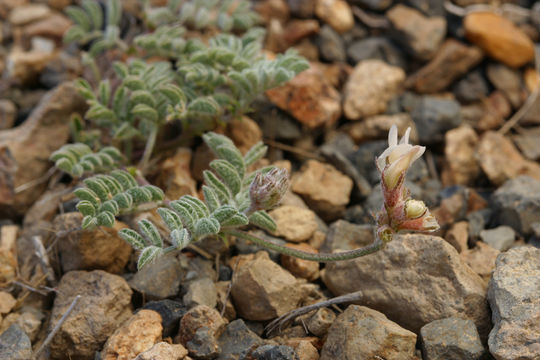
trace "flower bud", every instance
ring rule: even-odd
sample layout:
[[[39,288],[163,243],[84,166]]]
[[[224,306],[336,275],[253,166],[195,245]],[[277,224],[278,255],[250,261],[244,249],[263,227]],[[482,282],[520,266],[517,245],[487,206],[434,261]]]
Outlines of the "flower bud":
[[[285,194],[289,186],[289,181],[287,169],[274,168],[266,173],[259,172],[255,177],[250,186],[249,193],[250,199],[251,201],[250,212],[269,209],[279,204],[279,203]]]
[[[427,208],[423,201],[411,199],[406,201],[405,208],[405,214],[408,219],[413,219],[418,218],[422,216],[426,213],[427,209]]]

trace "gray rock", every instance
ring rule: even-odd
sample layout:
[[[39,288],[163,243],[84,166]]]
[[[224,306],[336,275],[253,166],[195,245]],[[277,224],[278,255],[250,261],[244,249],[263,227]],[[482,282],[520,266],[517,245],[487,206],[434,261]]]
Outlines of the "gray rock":
[[[219,339],[219,344],[221,348],[221,352],[217,359],[220,360],[236,360],[243,359],[254,349],[264,344],[263,340],[248,328],[242,319],[237,319],[228,324],[225,330]]]
[[[470,72],[461,79],[462,80],[457,81],[453,88],[453,91],[459,101],[466,103],[470,103],[474,102],[479,101],[487,97],[489,91],[487,82],[479,70],[474,71]]]
[[[354,42],[349,46],[347,48],[347,55],[350,62],[354,64],[367,59],[376,59],[384,61],[391,65],[405,68],[406,64],[405,58],[400,49],[385,37],[374,36]]]
[[[471,360],[482,359],[485,354],[485,350],[481,342],[478,332],[474,323],[470,320],[466,320],[458,318],[445,318],[447,319],[436,320],[422,327],[420,333],[422,345],[423,360],[436,360],[440,359],[451,360],[457,360],[466,359]]]
[[[485,229],[486,225],[490,222],[493,212],[490,208],[487,208],[476,211],[467,214],[466,218],[469,224],[469,238],[473,243],[479,240],[481,231]]]
[[[51,359],[94,359],[95,352],[100,350],[107,338],[126,320],[131,316],[131,298],[132,292],[127,283],[122,277],[107,273],[101,270],[96,270],[91,272],[81,271],[72,271],[65,274],[62,278],[57,288],[57,295],[54,301],[49,328],[49,333],[65,313],[77,295],[81,296],[73,311],[63,324],[53,339],[50,345]]]
[[[362,290],[363,296],[359,303],[368,304],[371,308],[383,312],[389,319],[410,330],[416,332],[427,323],[441,318],[457,316],[474,321],[484,339],[490,330],[490,324],[485,291],[485,284],[482,278],[463,262],[454,247],[440,237],[418,234],[409,235],[398,235],[382,250],[371,255],[348,261],[328,264],[322,273],[322,280],[334,295],[341,295]],[[358,244],[352,248],[362,247],[364,241],[359,239]]]
[[[5,331],[0,336],[0,359],[13,360],[27,360],[32,358],[32,346],[30,340],[24,331],[17,324],[13,324]]]
[[[198,305],[206,305],[212,308],[216,307],[217,301],[217,290],[215,285],[213,281],[207,277],[203,277],[205,278],[195,280],[188,285],[188,290],[186,294],[183,298],[184,304],[189,308]]]
[[[393,0],[350,0],[349,2],[353,4],[368,8],[368,9],[378,11],[384,10],[391,6],[393,2]]]
[[[420,11],[424,14],[428,16],[445,16],[446,14],[444,7],[444,3],[439,0],[406,0],[406,4]]]
[[[462,122],[459,103],[454,100],[448,99],[444,99],[428,96],[423,96],[414,108],[411,115],[416,125],[418,135],[420,144],[429,144],[443,141],[446,131],[458,127]]]
[[[365,38],[369,35],[369,31],[366,27],[359,23],[355,23],[354,27],[350,30],[342,34],[341,35],[341,36],[345,43],[346,47],[346,48],[350,47],[353,43],[357,41]]]
[[[212,359],[216,357],[220,353],[221,349],[218,344],[216,338],[211,334],[210,330],[206,327],[201,327],[196,331],[194,335],[185,345],[189,352],[191,356],[197,359]]]
[[[336,320],[329,330],[327,339],[322,348],[320,360],[349,359],[374,359],[378,357],[390,360],[404,360],[413,358],[415,353],[416,335],[391,321],[382,313],[363,306],[350,305]]]
[[[179,341],[186,347],[191,355],[197,358],[207,359],[214,358],[218,355],[221,349],[217,339],[225,329],[226,322],[216,310],[203,305],[199,305],[188,311],[181,319],[178,337]]]
[[[179,261],[173,254],[160,257],[157,261],[146,265],[133,276],[129,281],[131,288],[145,294],[146,298],[150,300],[158,300],[174,296],[178,293],[181,282],[183,278],[184,272]]]
[[[333,29],[328,25],[324,25],[321,29],[319,33],[318,42],[320,54],[323,59],[327,61],[334,62],[341,62],[346,61],[346,55],[344,43],[339,34]]]
[[[489,333],[488,346],[491,353],[497,360],[510,359],[530,360],[537,359],[540,352],[540,343],[539,339],[540,329],[540,250],[532,247],[517,247],[499,255],[496,262],[496,267],[489,284],[488,291],[488,298],[492,313],[493,330]]]
[[[540,127],[535,127],[533,128],[527,128],[526,132],[512,136],[512,140],[514,141],[521,151],[526,158],[530,160],[536,161],[540,160],[540,143],[538,140],[540,137]]]
[[[521,176],[508,180],[500,187],[493,194],[491,198],[496,222],[501,225],[508,225],[523,235],[528,235],[532,233],[532,229],[531,224],[540,218],[540,181],[527,176]]]
[[[524,90],[522,87],[521,73],[517,70],[513,69],[499,63],[488,64],[486,73],[488,78],[495,88],[499,90],[504,94],[511,104],[514,109],[520,107],[524,100]]]
[[[257,348],[251,355],[253,359],[258,360],[299,360],[299,358],[296,354],[293,348],[289,346],[279,345],[264,345]]]
[[[482,241],[486,243],[492,247],[502,252],[507,250],[511,248],[514,243],[515,239],[515,231],[511,227],[505,226],[500,226],[494,229],[484,230],[480,232],[480,237]]]
[[[143,309],[153,310],[159,313],[162,319],[163,333],[163,337],[172,337],[178,331],[179,320],[184,316],[187,311],[186,307],[182,303],[168,299],[164,299],[166,300],[151,301],[144,305]]]
[[[369,224],[363,224],[361,225],[353,224],[343,220],[338,220],[331,224],[324,242],[320,249],[320,253],[331,253],[337,250],[351,249],[359,245],[362,246],[366,246],[374,241],[374,226]]]

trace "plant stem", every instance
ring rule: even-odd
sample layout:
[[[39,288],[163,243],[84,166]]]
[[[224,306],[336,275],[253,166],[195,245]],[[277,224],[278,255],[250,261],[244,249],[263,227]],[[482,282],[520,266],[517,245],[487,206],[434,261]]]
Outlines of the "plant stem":
[[[151,130],[149,135],[141,161],[139,165],[140,170],[144,173],[144,169],[145,170],[154,148],[157,137],[158,131],[158,126],[154,125]]]
[[[311,253],[287,247],[273,243],[243,231],[237,230],[227,230],[226,234],[246,239],[266,248],[291,256],[306,260],[322,262],[328,262],[346,260],[357,258],[376,252],[384,247],[384,243],[379,239],[365,247],[347,251],[336,253]]]

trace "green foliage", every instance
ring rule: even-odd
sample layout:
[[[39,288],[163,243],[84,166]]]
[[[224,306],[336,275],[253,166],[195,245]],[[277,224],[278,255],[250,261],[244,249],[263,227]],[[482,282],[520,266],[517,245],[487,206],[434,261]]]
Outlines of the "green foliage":
[[[264,210],[251,211],[250,196],[250,188],[251,182],[259,172],[268,173],[273,167],[257,170],[250,173],[246,173],[247,164],[252,164],[264,156],[267,149],[262,143],[257,143],[244,157],[229,138],[222,135],[211,132],[203,135],[204,141],[218,158],[209,163],[212,170],[204,170],[205,185],[203,187],[204,201],[192,196],[186,195],[177,200],[170,202],[168,208],[162,207],[157,210],[161,218],[169,231],[169,240],[173,245],[169,247],[163,247],[163,241],[155,225],[146,220],[140,220],[139,225],[139,232],[129,229],[120,230],[120,235],[135,248],[142,250],[139,260],[139,268],[156,257],[163,253],[184,248],[190,243],[210,236],[221,235],[225,231],[250,224],[271,231],[275,230],[276,224]]]
[[[117,148],[111,146],[103,148],[97,152],[93,152],[91,148],[87,145],[82,143],[66,144],[50,156],[50,160],[55,162],[55,166],[59,169],[69,174],[73,177],[80,177],[85,174],[103,172],[111,170],[119,166],[119,162],[124,158]]]
[[[68,6],[65,11],[74,23],[64,35],[64,42],[69,43],[76,43],[82,46],[89,46],[89,53],[94,56],[106,50],[117,46],[121,44],[119,24],[122,14],[122,9],[120,0],[107,0],[104,11],[96,0],[81,0],[81,6]]]
[[[132,211],[139,205],[144,203],[161,201],[164,197],[163,191],[155,186],[149,185],[139,186],[134,178],[130,173],[120,170],[115,170],[107,175],[97,175],[84,180],[84,186],[75,190],[74,193],[80,200],[76,207],[84,216],[82,224],[82,229],[89,229],[99,226],[113,227],[116,216],[126,212]]]

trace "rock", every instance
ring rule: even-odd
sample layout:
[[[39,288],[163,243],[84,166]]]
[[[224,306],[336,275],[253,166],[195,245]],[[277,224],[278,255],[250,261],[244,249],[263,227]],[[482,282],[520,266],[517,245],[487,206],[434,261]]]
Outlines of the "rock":
[[[418,332],[423,325],[440,318],[457,316],[474,321],[484,339],[490,328],[484,281],[461,261],[457,252],[453,247],[441,238],[427,235],[412,234],[410,235],[398,235],[382,250],[374,254],[350,261],[327,264],[325,270],[321,275],[324,282],[334,295],[341,295],[360,290],[364,293],[360,302],[384,313],[389,319],[414,332]],[[344,250],[348,250],[363,246],[366,241],[359,238],[358,245]],[[404,267],[404,262],[410,266]],[[451,303],[446,299],[452,299]]]
[[[273,345],[267,344],[259,347],[253,351],[251,355],[254,360],[298,360],[298,357],[292,347],[281,345]]]
[[[538,280],[540,276],[540,250],[530,247],[516,247],[498,256],[495,270],[488,287],[488,298],[492,313],[493,329],[490,333],[488,341],[489,350],[496,359],[536,359],[540,351],[540,344],[537,337],[540,332],[540,299],[538,295]]]
[[[227,281],[220,281],[216,284],[218,301],[217,299],[217,308],[223,312],[223,317],[229,321],[231,321],[237,318],[236,310],[233,304],[230,295],[231,280]]]
[[[461,221],[451,225],[450,229],[446,232],[445,239],[450,244],[460,253],[468,249],[467,245],[468,239],[468,223],[465,221]]]
[[[289,17],[289,10],[285,0],[267,0],[256,3],[254,7],[255,11],[261,16],[264,23],[268,23],[272,20],[276,20],[282,23],[286,22]],[[166,3],[162,4],[166,6]]]
[[[18,325],[15,324],[10,326],[7,330],[0,334],[0,359],[19,360],[27,360],[32,358],[32,346],[30,340],[26,334]]]
[[[363,246],[367,245],[374,240],[374,226],[369,224],[357,225],[359,224],[353,224],[343,220],[338,220],[330,225],[326,238],[320,250],[324,253],[330,253]]]
[[[166,255],[160,257],[158,261],[148,264],[138,271],[129,281],[130,287],[144,294],[147,299],[152,300],[158,300],[171,297],[177,294],[183,278],[184,272],[178,259],[172,255]]]
[[[296,242],[301,242],[309,239],[317,229],[318,227],[316,220],[316,216],[314,212],[310,210],[288,205],[282,205],[269,213],[276,223],[277,227],[276,231],[274,235],[283,237],[289,241]]]
[[[341,115],[341,97],[339,93],[326,79],[323,73],[314,66],[309,69],[304,71],[282,86],[274,89],[268,90],[266,93],[269,99],[280,108],[288,112],[302,124],[310,128],[316,128],[322,126],[329,126],[336,122]]]
[[[378,60],[365,60],[356,65],[345,86],[345,98],[343,106],[344,112],[347,118],[351,120],[357,120],[366,117],[380,114],[386,111],[388,101],[396,95],[405,78],[405,74],[403,70],[397,67],[392,66]],[[377,73],[377,77],[372,75]]]
[[[339,315],[329,330],[327,339],[321,351],[321,360],[340,359],[369,359],[379,357],[390,360],[405,359],[413,358],[415,351],[416,335],[391,321],[382,313],[363,306],[349,305],[345,311]]]
[[[56,40],[60,40],[63,38],[64,34],[70,27],[72,23],[67,17],[57,13],[54,13],[47,16],[24,27],[23,32],[26,37],[31,38],[38,36],[39,37],[52,38]]]
[[[441,228],[445,229],[455,222],[465,219],[468,213],[485,208],[487,206],[487,202],[477,193],[472,189],[461,186],[454,186],[456,187],[447,188],[446,191],[440,194],[442,198],[438,207],[433,209],[432,213],[438,221]],[[470,236],[473,236],[474,232],[470,229]]]
[[[478,161],[483,170],[486,174],[491,182],[497,185],[503,184],[506,180],[515,178],[519,175],[527,175],[540,181],[540,165],[534,162],[524,159],[509,139],[496,132],[489,131],[484,133],[480,140],[477,151]]]
[[[511,227],[503,225],[493,229],[485,230],[480,231],[480,236],[481,240],[493,248],[497,249],[499,251],[503,252],[511,248],[514,244],[516,235],[514,230]]]
[[[392,4],[393,0],[351,0],[350,2],[354,4],[360,5],[361,7],[365,7],[371,10],[377,11],[381,11],[386,9]]]
[[[219,339],[219,344],[222,350],[217,359],[219,360],[240,359],[247,358],[248,354],[259,346],[263,345],[263,340],[248,328],[242,319],[237,319],[228,324]]]
[[[516,70],[508,67],[502,64],[488,64],[486,74],[493,86],[504,94],[511,104],[514,109],[519,108],[523,103],[526,97],[526,94],[522,88],[522,83],[521,74]]]
[[[383,139],[387,136],[392,125],[396,125],[398,129],[398,134],[404,134],[407,128],[411,127],[410,139],[413,142],[417,141],[416,127],[409,114],[405,113],[397,113],[399,114],[387,115],[377,115],[367,118],[360,122],[354,122],[349,124],[345,129],[355,143],[361,143],[373,140]]]
[[[205,305],[211,308],[215,307],[217,303],[217,292],[216,287],[213,281],[209,277],[205,277],[200,279],[195,280],[188,285],[188,289],[187,293],[183,296],[183,303],[189,308],[198,305]]]
[[[1,325],[0,329],[0,333],[2,332],[12,325],[16,324],[26,333],[29,338],[31,342],[35,342],[41,329],[42,323],[45,318],[45,314],[38,309],[33,307],[25,306],[21,309],[21,312],[11,313],[4,318]]]
[[[319,24],[317,20],[313,20],[292,20],[288,22],[284,30],[284,39],[289,45],[293,45],[297,43],[301,40],[318,33],[319,31]]]
[[[388,38],[379,36],[370,36],[370,37],[356,41],[346,48],[348,60],[354,64],[365,60],[372,59],[380,60],[390,65],[402,68],[406,67],[406,62],[400,49],[391,42]]]
[[[451,99],[443,99],[431,96],[423,96],[414,108],[411,115],[416,125],[419,140],[422,144],[438,142],[443,140],[446,132],[451,129],[458,127],[462,121],[460,114],[460,107],[459,103]]]
[[[63,324],[50,344],[51,358],[56,359],[74,358],[79,359],[94,359],[95,352],[99,350],[107,338],[113,333],[116,328],[131,316],[131,298],[132,292],[127,283],[124,279],[116,275],[109,274],[101,270],[89,271],[72,271],[65,274],[62,278],[57,288],[57,295],[55,299],[48,331],[50,332],[65,313],[77,295],[81,296],[73,311]]]
[[[333,311],[328,308],[320,308],[307,320],[306,325],[307,329],[314,335],[323,338],[327,333],[329,328],[335,321],[336,315]]]
[[[323,21],[328,24],[338,32],[343,33],[348,31],[354,27],[354,20],[351,8],[345,0],[317,0],[315,6],[315,14]]]
[[[301,18],[309,18],[313,17],[315,9],[316,0],[287,0],[287,1],[291,15]]]
[[[0,99],[0,131],[7,129],[12,128],[15,123],[16,115],[17,111],[16,110],[15,104],[11,101],[7,99]]]
[[[479,275],[485,280],[487,284],[495,267],[495,263],[496,259],[500,252],[488,245],[482,242],[477,242],[475,247],[472,249],[466,250],[460,254],[461,258],[473,271]]]
[[[6,60],[6,64],[7,76],[15,83],[21,86],[35,86],[38,81],[40,76],[47,64],[55,58],[56,54],[51,51],[48,47],[49,43],[40,42],[36,44],[46,45],[44,49],[33,49],[27,52],[17,48],[13,49],[7,57]]]
[[[446,359],[451,360],[468,359],[472,360],[477,359],[483,359],[485,355],[485,350],[482,344],[475,325],[472,321],[453,317],[434,321],[421,327],[420,335],[422,344],[423,359],[427,360]]]
[[[260,141],[262,141],[262,132],[257,122],[246,116],[239,118],[235,118],[227,122],[227,126],[226,133],[229,138],[231,138],[240,151],[244,154],[253,146]]]
[[[536,161],[540,160],[540,144],[537,140],[540,135],[540,130],[539,126],[534,128],[528,128],[525,133],[512,136],[512,139],[517,146],[525,157],[530,160]]]
[[[281,265],[295,276],[303,278],[312,281],[319,277],[319,263],[317,262],[300,259],[296,257],[283,254],[281,254]],[[312,253],[319,253],[316,249],[309,245],[305,243],[298,244],[287,244],[287,247]]]
[[[316,347],[311,343],[309,339],[297,338],[295,339],[291,339],[285,343],[286,345],[291,346],[294,350],[297,356],[298,356],[298,360],[319,360],[319,353]]]
[[[165,195],[170,199],[178,199],[184,195],[190,195],[194,196],[197,194],[196,185],[196,181],[191,177],[190,165],[192,158],[192,153],[190,148],[179,148],[173,156],[168,158],[162,163],[157,182],[157,186],[161,187],[165,191]]]
[[[8,19],[11,24],[17,26],[24,25],[37,20],[44,18],[50,14],[50,9],[44,4],[24,4],[26,5],[18,6],[14,7],[10,14]]]
[[[15,298],[8,292],[2,291],[0,291],[0,314],[5,315],[3,314],[8,314],[13,309],[17,302]]]
[[[141,353],[134,360],[180,360],[184,359],[188,355],[188,351],[180,344],[170,344],[166,342],[158,342],[148,350]]]
[[[0,284],[7,284],[14,280],[18,273],[17,239],[17,235],[19,231],[19,227],[16,225],[5,225],[0,227]]]
[[[444,17],[426,17],[416,10],[406,6],[399,4],[387,11],[386,15],[392,26],[393,35],[399,43],[401,43],[408,52],[413,56],[421,60],[428,60],[434,56],[445,38],[446,32],[446,21]]]
[[[132,250],[131,246],[118,235],[118,231],[128,226],[124,223],[116,221],[113,228],[101,228],[93,230],[80,230],[83,216],[78,212],[71,212],[58,215],[53,222],[53,226],[58,236],[57,238],[58,250],[63,271],[66,272],[74,270],[95,270],[99,269],[104,270],[110,273],[121,273],[128,261]]]
[[[324,25],[321,29],[318,40],[320,53],[323,59],[330,62],[342,62],[346,61],[346,57],[345,46],[343,41],[339,34],[328,25]]]
[[[467,39],[481,48],[489,56],[511,67],[518,68],[534,59],[534,45],[524,32],[517,27],[510,21],[503,17],[492,12],[475,12],[466,15],[463,24]]]
[[[294,176],[291,180],[291,188],[295,193],[299,194],[314,211],[325,220],[330,221],[344,215],[345,207],[349,202],[351,192],[353,187],[353,183],[351,179],[337,170],[331,164],[325,164],[315,160],[308,160]]]
[[[204,305],[200,305],[193,308],[185,314],[180,323],[180,327],[178,335],[179,340],[188,350],[190,354],[199,358],[214,358],[220,353],[220,347],[216,339],[225,331],[226,322],[216,310]]]
[[[511,105],[502,92],[495,90],[489,96],[482,101],[483,107],[483,113],[473,126],[477,129],[483,132],[483,131],[497,129],[503,124],[505,120],[512,112]]]
[[[103,360],[109,360],[132,359],[141,353],[150,349],[153,345],[161,340],[162,333],[161,316],[156,312],[152,310],[140,310],[118,328],[108,339],[104,346],[101,356]]]
[[[407,79],[406,85],[413,88],[417,93],[436,93],[444,90],[449,86],[457,79],[468,72],[470,69],[479,64],[483,57],[482,51],[478,48],[474,46],[468,46],[454,39],[449,39],[444,42],[431,61]]]
[[[480,167],[475,157],[476,149],[479,139],[475,131],[469,125],[462,125],[454,129],[448,130],[445,135],[445,165],[441,176],[443,184],[448,185],[457,185],[455,184],[469,185],[473,184],[480,172]]]
[[[168,299],[156,301],[151,301],[144,305],[142,309],[152,310],[160,314],[161,318],[161,322],[163,330],[163,338],[170,337],[177,333],[178,328],[179,320],[184,316],[187,311],[186,307],[182,303]]]
[[[233,276],[231,293],[237,312],[242,318],[259,321],[269,320],[282,315],[296,308],[300,301],[303,295],[294,276],[270,260],[266,252],[259,252],[253,260],[247,261],[244,265],[240,266]]]
[[[519,176],[514,179],[506,181],[502,186],[498,188],[492,196],[492,203],[497,223],[501,225],[507,225],[524,235],[532,234],[532,224],[540,218],[540,181],[526,176]]]
[[[474,71],[467,73],[464,77],[457,81],[453,87],[453,91],[455,95],[459,101],[467,103],[471,103],[476,101],[480,101],[487,96],[489,91],[487,82],[484,78],[482,74],[478,70],[474,70]]]
[[[74,112],[81,112],[84,108],[84,100],[79,96],[71,83],[64,83],[44,97],[26,121],[22,125],[12,129],[0,131],[0,163],[5,164],[0,170],[0,216],[5,215],[12,216],[23,213],[42,193],[47,183],[31,187],[27,190],[18,193],[14,192],[17,187],[42,177],[52,164],[48,159],[51,154],[65,143],[69,136],[69,117]]]

